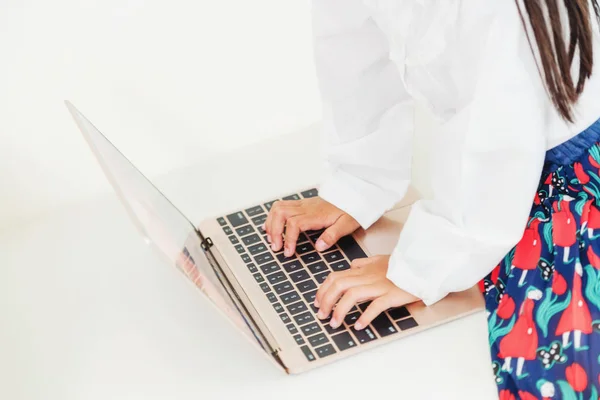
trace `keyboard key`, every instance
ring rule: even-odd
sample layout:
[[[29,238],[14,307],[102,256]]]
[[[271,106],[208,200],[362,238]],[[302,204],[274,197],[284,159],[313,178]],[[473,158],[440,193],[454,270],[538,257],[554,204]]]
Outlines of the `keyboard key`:
[[[223,232],[224,231],[226,235],[230,235],[233,234],[233,233],[232,229],[228,226],[224,226],[223,228]]]
[[[271,291],[271,289],[269,285],[265,282],[264,282],[260,284],[261,291],[262,290],[266,293]],[[271,292],[270,294],[272,294]]]
[[[252,234],[254,235],[247,236],[243,238],[242,237],[242,242],[247,246],[248,246],[252,245],[261,241],[259,236],[256,234]]]
[[[251,225],[247,225],[236,229],[236,232],[240,237],[243,236],[247,235],[255,231],[253,227]]]
[[[263,225],[266,220],[267,216],[266,214],[262,214],[258,216],[252,218],[252,222],[255,226],[259,226]]]
[[[237,212],[226,216],[230,223],[234,228],[248,223],[248,221],[242,212]]]
[[[236,246],[235,244],[235,248],[238,253],[241,254],[244,252],[244,248],[241,244],[237,244]]]
[[[217,217],[217,222],[218,222],[220,226],[222,226],[226,225],[226,222],[224,218],[223,217],[219,217],[218,219]]]
[[[323,358],[336,353],[336,351],[332,345],[328,344],[319,348],[315,349],[315,351],[320,358]]]
[[[294,319],[299,326],[303,325],[307,323],[312,322],[315,320],[314,316],[309,312],[304,312],[304,313],[294,316]]]
[[[371,341],[377,339],[377,338],[369,326],[361,330],[355,330],[354,327],[351,327],[351,330],[354,336],[355,336],[359,343],[363,344]]]
[[[301,349],[308,361],[313,361],[316,359],[315,357],[311,351],[308,346],[302,346]]]
[[[318,196],[318,191],[316,188],[312,188],[314,189],[311,189],[301,192],[301,195],[305,198],[309,198]]]
[[[273,304],[272,303],[273,307],[277,313],[281,313],[285,311],[283,306],[279,303],[278,302]]]
[[[252,261],[249,255],[245,253],[243,254],[241,254],[241,256],[242,260],[246,263],[250,263]]]
[[[407,330],[415,327],[418,326],[417,322],[412,317],[407,319],[396,321],[396,323],[400,329],[401,330]]]
[[[270,274],[274,272],[279,271],[281,270],[278,264],[274,262],[266,264],[265,264],[260,267],[263,273],[266,275]]]
[[[315,291],[304,293],[303,296],[305,299],[309,304],[313,304],[316,296],[316,291],[317,293],[316,289]]]
[[[298,244],[296,247],[296,253],[298,254],[302,254],[313,251],[315,250],[311,243],[309,242],[304,242],[306,243]]]
[[[355,339],[350,335],[351,334],[347,331],[331,337],[333,341],[341,352],[349,348],[356,347],[357,345]]]
[[[234,235],[230,236],[229,235],[229,239],[232,244],[236,244],[239,243],[239,239]]]
[[[275,285],[274,288],[276,292],[276,293],[280,295],[289,291],[293,289],[293,288],[292,284],[288,281],[285,281],[285,282]]]
[[[284,294],[280,296],[282,302],[286,305],[296,301],[300,300],[300,296],[299,295],[296,291],[292,291]]]
[[[274,293],[272,292],[268,293],[267,296],[268,300],[272,303],[274,303],[277,299]]]
[[[293,324],[289,323],[291,324],[286,325],[287,328],[289,332],[293,335],[298,333],[298,331],[297,327]]]
[[[309,305],[311,309],[311,311],[312,309],[314,313],[317,314],[319,310],[312,302],[310,305],[309,303]]]
[[[343,260],[343,261],[336,262],[331,264],[331,269],[332,267],[333,271],[342,271],[350,269],[350,265],[347,261]]]
[[[261,265],[267,262],[272,261],[274,260],[273,255],[270,253],[264,253],[254,257],[255,262],[259,265]]]
[[[297,284],[297,287],[301,293],[303,293],[307,291],[312,290],[317,288],[315,283],[311,280],[307,280]]]
[[[283,200],[299,200],[301,199],[299,195],[297,194],[293,194],[285,197],[283,197]]]
[[[247,266],[248,268],[251,273],[255,273],[259,271],[258,270],[255,265],[256,264],[251,263],[249,264],[247,264]]]
[[[292,273],[298,270],[304,269],[301,263],[297,260],[294,261],[290,262],[283,265],[284,268],[288,273]]]
[[[311,345],[311,346],[316,347],[324,344],[328,342],[329,341],[326,335],[322,333],[320,333],[315,335],[308,338],[308,340]]]
[[[251,217],[260,214],[264,212],[263,208],[259,205],[258,206],[252,207],[245,210],[246,214]]]
[[[268,250],[265,244],[261,242],[261,243],[256,244],[248,247],[248,251],[253,255],[255,255],[264,252]]]
[[[372,321],[371,326],[376,330],[380,337],[384,337],[398,332],[396,328],[392,322],[386,314],[382,313]]]
[[[260,234],[264,236],[266,236],[266,231],[261,227],[263,226],[258,226],[257,229]]]
[[[323,257],[328,263],[332,263],[338,261],[343,260],[343,256],[340,251],[334,251],[323,255]]]
[[[351,261],[358,258],[366,258],[367,256],[352,236],[348,234],[348,236],[343,237],[339,240],[337,244],[345,255]]]
[[[281,263],[287,262],[292,260],[296,259],[296,255],[295,254],[290,257],[286,257],[284,253],[283,252],[283,248],[276,256],[277,260]]]
[[[325,324],[324,327],[325,329],[330,335],[341,332],[346,331],[346,327],[343,324],[337,328],[332,328],[329,324]]]
[[[321,332],[321,328],[317,322],[313,322],[313,323],[308,324],[301,327],[301,331],[303,332],[305,336],[308,336]]]
[[[305,234],[301,233],[300,232],[300,236],[299,234],[296,244],[307,242],[309,240],[307,236]]]
[[[307,271],[305,270],[300,270],[290,274],[290,278],[291,278],[293,282],[300,282],[310,278],[310,277]]]
[[[317,261],[321,260],[321,258],[319,254],[315,252],[313,252],[311,253],[305,254],[301,256],[301,257],[305,264],[310,264]]]
[[[269,275],[267,277],[268,280],[271,285],[274,285],[283,281],[286,279],[286,276],[284,272],[282,271],[278,271],[280,272],[276,272]]]
[[[307,309],[306,305],[301,301],[297,302],[288,306],[287,307],[288,312],[292,315],[298,314],[298,313],[306,311]]]
[[[298,334],[294,336],[294,340],[296,341],[298,345],[301,345],[305,343],[305,342],[302,336]]]
[[[327,277],[330,273],[330,271],[327,271],[320,274],[314,276],[314,277],[318,284],[322,284],[326,279]]]
[[[268,202],[264,204],[265,207],[267,211],[270,211],[274,202],[278,200],[274,200],[269,202]]]
[[[344,320],[345,323],[350,326],[355,324],[354,323],[360,318],[361,315],[360,312],[356,312],[348,314],[347,314]]]
[[[321,261],[316,263],[315,263],[308,266],[309,270],[314,274],[317,274],[326,271],[330,270],[329,269],[325,263]]]
[[[367,302],[362,303],[357,306],[364,312],[368,307],[371,303],[371,301],[367,301]]]
[[[410,313],[406,307],[396,307],[398,308],[393,308],[388,310],[388,312],[390,316],[393,320],[398,320],[410,316]]]
[[[253,275],[253,276],[255,279],[257,283],[261,283],[264,282],[264,278],[260,273],[256,273],[254,274]]]
[[[284,313],[280,314],[279,315],[284,324],[287,324],[292,321],[291,320],[288,314]]]

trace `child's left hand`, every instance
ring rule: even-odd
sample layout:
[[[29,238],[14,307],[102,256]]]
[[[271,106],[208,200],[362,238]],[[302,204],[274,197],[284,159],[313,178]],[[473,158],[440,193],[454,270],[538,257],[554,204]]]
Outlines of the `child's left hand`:
[[[320,308],[318,316],[321,320],[328,317],[335,305],[330,325],[333,329],[340,326],[346,315],[355,304],[364,301],[373,300],[369,306],[355,324],[355,329],[360,330],[367,326],[382,312],[389,308],[401,306],[418,300],[418,299],[394,285],[386,276],[390,256],[375,256],[372,257],[354,260],[349,270],[337,272],[332,272],[318,289],[315,300],[315,306]]]

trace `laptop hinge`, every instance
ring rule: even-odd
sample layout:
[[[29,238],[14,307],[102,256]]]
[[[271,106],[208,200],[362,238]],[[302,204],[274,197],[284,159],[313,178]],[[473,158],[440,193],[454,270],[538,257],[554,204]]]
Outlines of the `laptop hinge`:
[[[201,247],[207,255],[209,262],[217,277],[223,277],[224,281],[219,278],[226,291],[230,296],[231,299],[238,310],[248,322],[248,326],[261,346],[273,356],[276,361],[287,371],[288,370],[279,354],[279,349],[274,348],[269,341],[251,315],[249,311],[241,300],[234,286],[229,282],[229,278],[223,272],[221,267],[210,249],[215,245],[210,237],[204,237],[200,231],[196,228],[196,232],[201,241]]]
[[[206,238],[201,241],[201,246],[204,251],[206,251],[209,249],[214,245],[212,239],[209,237]],[[201,234],[200,236],[202,237]]]

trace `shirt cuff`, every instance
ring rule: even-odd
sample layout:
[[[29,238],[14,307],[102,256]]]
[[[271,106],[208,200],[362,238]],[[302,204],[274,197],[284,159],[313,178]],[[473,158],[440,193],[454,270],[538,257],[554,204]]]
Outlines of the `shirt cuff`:
[[[397,287],[418,298],[427,306],[431,306],[444,298],[449,293],[428,289],[431,287],[431,283],[426,282],[421,278],[415,275],[411,270],[408,264],[397,254],[393,253],[389,259],[388,270],[386,277]]]
[[[395,205],[397,196],[389,193],[376,186],[371,184],[341,170],[337,170],[333,172],[324,180],[319,189],[319,196],[343,211],[352,217],[359,223],[362,228],[367,229],[383,215],[387,211]]]

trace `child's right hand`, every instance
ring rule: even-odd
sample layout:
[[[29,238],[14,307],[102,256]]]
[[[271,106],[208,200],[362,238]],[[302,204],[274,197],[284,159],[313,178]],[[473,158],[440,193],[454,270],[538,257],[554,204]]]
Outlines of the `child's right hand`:
[[[353,232],[359,227],[359,223],[345,212],[319,197],[308,198],[308,199],[285,201],[278,201],[273,204],[264,226],[273,251],[279,251],[284,245],[284,253],[287,258],[295,253],[296,243],[300,232],[311,230],[326,229],[316,242],[316,249],[323,252],[337,242],[340,238]],[[285,226],[285,235],[282,234]]]

